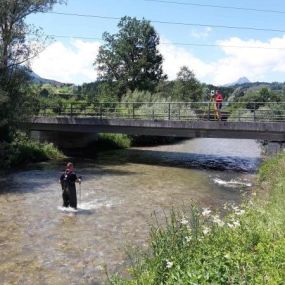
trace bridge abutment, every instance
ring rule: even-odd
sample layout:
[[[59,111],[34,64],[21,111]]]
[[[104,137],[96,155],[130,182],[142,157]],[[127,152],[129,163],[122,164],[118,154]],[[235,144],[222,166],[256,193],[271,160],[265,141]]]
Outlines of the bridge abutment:
[[[263,151],[265,155],[275,155],[285,150],[285,141],[263,141]]]

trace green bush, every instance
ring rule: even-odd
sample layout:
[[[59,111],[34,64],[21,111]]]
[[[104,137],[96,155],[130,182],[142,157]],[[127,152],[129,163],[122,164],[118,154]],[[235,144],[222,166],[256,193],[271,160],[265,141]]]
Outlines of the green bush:
[[[285,278],[285,153],[277,157],[265,162],[259,172],[261,186],[259,188],[260,196],[254,192],[247,197],[247,202],[238,207],[232,204],[224,205],[229,213],[222,219],[219,213],[213,213],[208,209],[200,209],[194,206],[185,211],[173,211],[170,216],[166,216],[165,223],[155,222],[150,231],[149,248],[148,252],[135,255],[130,270],[130,279],[125,279],[115,276],[110,280],[111,284],[126,284],[130,285],[141,284],[149,285],[154,284],[183,284],[284,284]],[[156,217],[157,222],[161,217]]]
[[[23,164],[31,162],[37,162],[44,161],[52,159],[57,159],[65,157],[53,144],[49,143],[41,143],[31,140],[26,137],[22,135],[18,135],[11,143],[3,142],[0,145],[0,154],[1,168],[6,169],[13,167],[16,167]]]
[[[103,150],[108,149],[120,149],[129,148],[131,145],[132,141],[130,137],[126,135],[122,134],[115,134],[107,133],[103,133],[98,135],[98,140],[96,143],[96,147]]]

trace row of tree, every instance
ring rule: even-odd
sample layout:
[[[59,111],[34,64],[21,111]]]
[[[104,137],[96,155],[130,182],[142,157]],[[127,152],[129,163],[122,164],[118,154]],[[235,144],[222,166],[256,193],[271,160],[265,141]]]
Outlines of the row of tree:
[[[123,93],[118,85],[122,86],[124,84],[113,81],[108,81],[102,80],[91,83],[86,83],[79,87],[78,94],[79,98],[85,98],[89,102],[108,102],[121,101],[125,96],[134,93],[135,91],[140,92],[149,92],[154,97],[167,99],[169,101],[179,101],[183,102],[188,101],[201,101],[209,95],[209,90],[207,86],[199,83],[199,82],[195,77],[192,71],[185,66],[183,66],[177,76],[176,80],[169,81],[167,80],[160,80],[151,88],[126,88]],[[124,83],[128,85],[128,82]]]

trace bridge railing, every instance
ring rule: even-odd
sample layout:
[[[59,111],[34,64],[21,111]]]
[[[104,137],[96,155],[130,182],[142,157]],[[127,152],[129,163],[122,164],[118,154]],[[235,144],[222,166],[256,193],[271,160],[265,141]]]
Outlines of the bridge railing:
[[[81,117],[85,116],[103,119],[133,119],[187,121],[210,120],[237,121],[249,122],[250,121],[285,121],[285,102],[224,102],[219,119],[213,102],[141,102],[119,103],[102,103],[91,104],[83,103],[75,103],[62,106],[56,105],[46,105],[38,106],[34,111],[34,115],[47,116],[68,116]]]

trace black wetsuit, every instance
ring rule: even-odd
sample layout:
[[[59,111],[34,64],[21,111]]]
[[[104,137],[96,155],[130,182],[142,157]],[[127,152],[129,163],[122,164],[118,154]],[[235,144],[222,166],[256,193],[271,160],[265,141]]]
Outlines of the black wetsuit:
[[[62,192],[63,204],[64,207],[68,207],[69,206],[76,209],[77,207],[77,201],[76,188],[75,183],[77,179],[77,175],[75,173],[68,170],[64,170],[66,171],[61,175],[60,180],[62,188]]]

